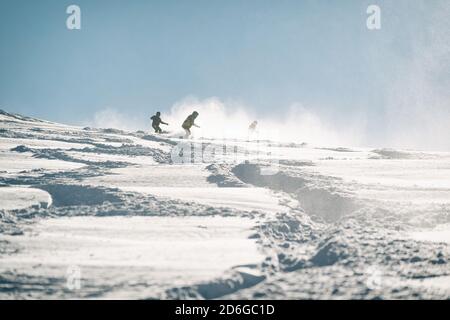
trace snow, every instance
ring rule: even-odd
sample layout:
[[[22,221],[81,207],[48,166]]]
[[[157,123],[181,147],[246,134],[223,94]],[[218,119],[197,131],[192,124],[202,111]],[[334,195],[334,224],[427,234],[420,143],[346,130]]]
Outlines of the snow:
[[[138,167],[132,167],[120,168],[111,170],[111,175],[97,177],[86,180],[89,183],[95,185],[105,185],[117,187],[183,187],[187,188],[196,187],[216,187],[207,182],[208,173],[203,166],[193,165],[142,165]]]
[[[39,159],[33,158],[32,154],[27,153],[21,154],[15,154],[11,152],[4,152],[0,151],[0,161],[1,163],[0,172],[4,172],[14,174],[25,171],[40,170],[49,170],[58,171],[76,169],[83,167],[83,165],[81,164],[66,161],[62,161],[54,159]]]
[[[318,161],[316,166],[311,171],[344,179],[348,181],[356,181],[362,184],[380,184],[388,186],[435,188],[450,188],[450,159],[442,160],[371,160],[363,159],[361,160],[351,160],[351,167],[348,160]]]
[[[0,150],[9,150],[21,145],[25,145],[25,146],[33,148],[46,148],[61,149],[82,148],[89,147],[89,144],[72,143],[59,141],[49,140],[24,139],[14,139],[14,140],[6,138],[0,138]]]
[[[423,287],[435,287],[445,292],[450,286],[450,276],[441,276],[443,277],[430,278],[426,279],[414,280],[408,280],[406,284],[410,286]]]
[[[35,226],[33,234],[27,234],[19,240],[18,244],[25,249],[8,259],[8,269],[15,267],[27,270],[39,268],[41,273],[52,274],[54,269],[63,274],[75,263],[83,273],[83,282],[95,281],[89,271],[93,269],[108,274],[118,268],[131,273],[135,270],[139,270],[139,282],[144,288],[136,289],[133,298],[157,297],[173,285],[191,285],[196,282],[213,279],[238,264],[254,264],[263,260],[263,256],[257,252],[254,241],[248,239],[252,222],[248,219],[232,217],[186,217],[182,218],[166,217],[73,217],[71,218],[49,219],[38,222]],[[156,292],[147,292],[144,284],[152,283],[156,278],[159,284]],[[110,292],[107,297],[121,298],[123,294]],[[81,292],[77,293],[81,297],[92,292]],[[2,262],[0,268],[3,273],[6,266]],[[14,240],[9,237],[3,237],[7,240]],[[63,291],[64,286],[58,288]],[[133,280],[133,274],[129,277]]]
[[[164,197],[188,201],[197,202],[203,204],[219,207],[228,207],[248,211],[262,211],[270,213],[273,212],[286,212],[287,208],[279,204],[278,200],[274,194],[268,190],[261,188],[209,188],[163,187],[124,187],[121,189],[128,191],[132,191],[151,194],[160,197]]]
[[[413,232],[411,233],[411,237],[416,240],[421,241],[442,242],[450,243],[450,224],[446,225],[441,225],[429,231],[419,231]]]
[[[93,162],[104,162],[109,161],[122,162],[126,162],[132,164],[142,165],[155,164],[154,160],[148,157],[140,156],[135,156],[113,155],[109,154],[91,153],[87,153],[71,151],[67,151],[66,154],[76,159],[92,161]]]
[[[88,298],[98,299],[117,298],[211,299],[215,298],[246,299],[450,299],[450,153],[446,152],[362,148],[349,146],[335,147],[268,141],[205,139],[180,140],[174,135],[156,136],[150,133],[68,126],[6,113],[0,111],[0,298]],[[192,142],[206,150],[218,150],[217,155],[192,164],[174,163],[169,155],[180,142]],[[78,268],[81,273],[81,288],[68,288],[72,268]],[[228,152],[221,155],[224,143]]]
[[[52,199],[50,195],[46,192],[42,190],[33,188],[9,187],[2,187],[0,190],[0,210],[7,210],[22,209],[34,206],[41,206],[45,208],[49,207],[52,203]]]

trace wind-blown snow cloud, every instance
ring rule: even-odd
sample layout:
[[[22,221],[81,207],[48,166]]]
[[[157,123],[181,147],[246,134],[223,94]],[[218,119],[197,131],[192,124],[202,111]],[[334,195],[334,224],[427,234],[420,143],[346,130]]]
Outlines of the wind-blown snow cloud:
[[[92,127],[101,128],[111,128],[130,131],[141,130],[146,127],[145,119],[140,118],[136,115],[124,114],[126,113],[110,108],[105,108],[95,113],[93,119],[84,122],[83,125]]]
[[[396,147],[435,150],[450,150],[450,65],[450,2],[439,1],[434,4],[435,12],[427,18],[422,28],[409,30],[411,37],[412,52],[409,59],[398,59],[398,70],[392,85],[387,94],[386,115],[386,144]],[[427,1],[422,3],[423,7],[431,4]],[[395,27],[402,28],[408,28],[404,25]]]
[[[174,124],[175,130],[182,131],[181,124],[186,117],[194,111],[200,112],[196,123],[202,128],[194,129],[197,137],[213,138],[244,139],[248,137],[248,127],[254,120],[258,120],[257,134],[254,138],[288,142],[321,144],[328,145],[359,145],[361,126],[350,125],[345,128],[339,128],[331,123],[326,122],[317,114],[299,104],[292,105],[287,113],[280,117],[261,116],[248,111],[252,109],[233,103],[225,103],[217,98],[211,98],[200,100],[194,97],[188,97],[174,105],[166,117],[170,124]]]

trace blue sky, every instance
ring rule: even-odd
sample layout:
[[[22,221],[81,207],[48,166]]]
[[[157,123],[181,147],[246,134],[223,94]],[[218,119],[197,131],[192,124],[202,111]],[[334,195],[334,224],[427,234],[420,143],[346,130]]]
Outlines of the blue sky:
[[[44,0],[39,1],[1,0],[0,8],[0,108],[16,112],[62,122],[79,123],[106,107],[140,116],[146,116],[156,110],[167,111],[176,102],[190,95],[200,98],[217,97],[224,101],[237,101],[254,112],[267,116],[283,114],[293,104],[299,103],[323,116],[344,124],[351,115],[362,114],[367,121],[367,130],[375,130],[386,123],[386,105],[391,97],[392,82],[400,68],[409,68],[406,62],[415,60],[417,42],[425,42],[426,31],[437,9],[445,1],[433,0],[366,1],[362,0],[328,1],[324,0],[267,1],[263,0],[196,0],[180,1],[120,0],[70,1]],[[366,27],[366,7],[374,2],[382,8],[382,30],[370,32]],[[82,13],[82,30],[70,31],[66,28],[66,7],[71,4],[80,5]]]

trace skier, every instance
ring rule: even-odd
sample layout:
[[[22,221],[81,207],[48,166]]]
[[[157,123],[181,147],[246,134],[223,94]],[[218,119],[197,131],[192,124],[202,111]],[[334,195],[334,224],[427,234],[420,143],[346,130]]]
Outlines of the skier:
[[[248,130],[247,142],[249,142],[252,137],[253,139],[256,135],[256,139],[258,135],[257,124],[258,126],[258,121],[255,120],[249,125]]]
[[[150,118],[152,121],[152,126],[155,131],[155,133],[162,133],[162,129],[160,128],[160,124],[168,125],[168,123],[163,122],[160,117],[161,113],[158,111],[155,115]]]
[[[199,126],[195,124],[195,120],[198,116],[200,114],[196,111],[195,111],[190,115],[189,115],[183,123],[182,126],[186,133],[184,137],[184,138],[188,138],[191,134],[190,128],[193,126],[200,128]]]
[[[249,127],[249,131],[253,132],[255,131],[258,124],[258,120],[257,122],[256,120],[252,122]]]

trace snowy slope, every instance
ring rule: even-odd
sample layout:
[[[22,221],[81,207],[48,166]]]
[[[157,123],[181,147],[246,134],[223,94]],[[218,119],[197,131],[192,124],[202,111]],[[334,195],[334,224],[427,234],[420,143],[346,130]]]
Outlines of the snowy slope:
[[[68,126],[0,111],[0,298],[191,298],[195,299],[232,298],[363,298],[450,298],[450,153],[361,148],[328,148],[295,143],[285,144],[269,141],[253,141],[197,139],[193,143],[203,151],[203,158],[192,163],[177,164],[173,156],[184,140],[138,132]],[[70,285],[74,270],[79,270],[80,288]],[[206,150],[215,149],[214,158],[205,156]],[[225,143],[227,154],[221,154]]]

